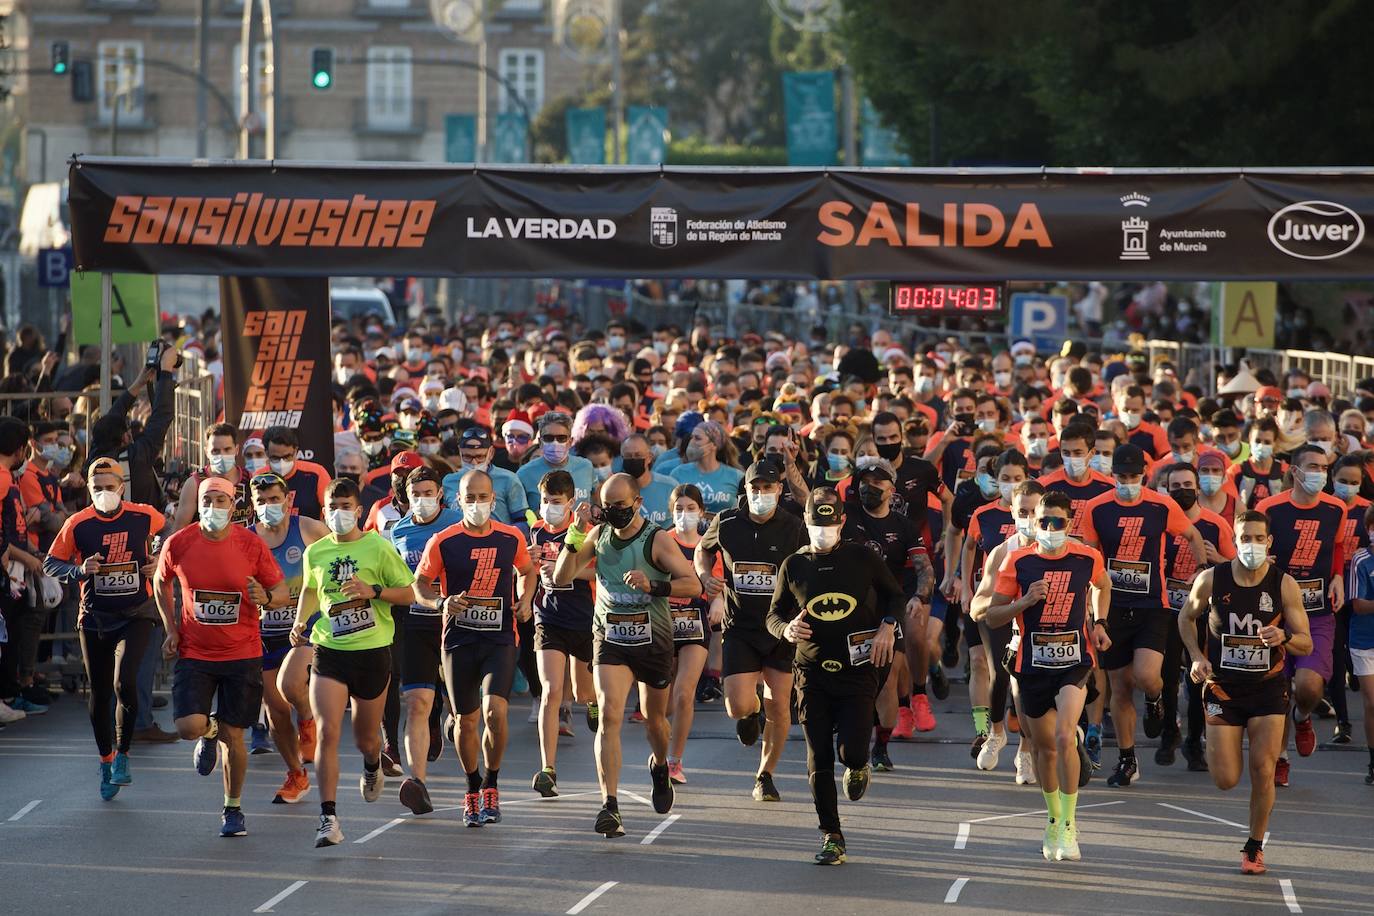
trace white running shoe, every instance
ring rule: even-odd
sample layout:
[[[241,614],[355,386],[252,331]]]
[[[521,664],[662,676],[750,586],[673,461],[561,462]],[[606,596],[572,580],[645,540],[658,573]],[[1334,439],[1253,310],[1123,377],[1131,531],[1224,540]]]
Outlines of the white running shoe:
[[[1033,755],[1025,750],[1017,753],[1015,765],[1016,771],[1015,781],[1017,785],[1034,785],[1038,783]]]
[[[10,724],[22,720],[28,716],[24,711],[14,709],[9,706],[2,700],[0,700],[0,724]]]
[[[319,848],[341,844],[344,838],[337,816],[331,815],[321,815],[319,827],[316,836],[315,847]]]
[[[1046,861],[1055,861],[1060,855],[1062,831],[1059,824],[1052,820],[1047,825],[1044,832],[1042,843],[1042,855]]]
[[[977,766],[980,770],[989,771],[996,769],[999,761],[1000,751],[1007,745],[1007,737],[1005,731],[1000,732],[990,731],[977,757]]]
[[[370,773],[365,769],[360,779],[360,790],[363,800],[368,803],[376,802],[383,790],[386,777],[379,765],[377,770]]]
[[[531,710],[527,722],[531,724],[537,724],[539,720],[539,714],[541,701],[537,697],[532,700]]]
[[[1064,823],[1060,833],[1059,845],[1055,853],[1055,861],[1080,861],[1082,857],[1078,842],[1078,836],[1075,822]]]

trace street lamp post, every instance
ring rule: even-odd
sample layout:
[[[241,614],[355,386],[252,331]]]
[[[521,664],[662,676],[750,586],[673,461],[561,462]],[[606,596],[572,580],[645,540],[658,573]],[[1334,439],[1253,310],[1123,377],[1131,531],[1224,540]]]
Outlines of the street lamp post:
[[[243,0],[243,13],[241,23],[240,65],[239,79],[240,89],[238,158],[247,159],[250,155],[249,116],[251,112],[252,86],[252,48],[251,43],[253,15],[257,7],[261,3],[262,15],[263,41],[266,52],[264,74],[267,79],[263,102],[263,116],[265,124],[265,138],[264,157],[270,160],[275,158],[275,49],[271,0]]]

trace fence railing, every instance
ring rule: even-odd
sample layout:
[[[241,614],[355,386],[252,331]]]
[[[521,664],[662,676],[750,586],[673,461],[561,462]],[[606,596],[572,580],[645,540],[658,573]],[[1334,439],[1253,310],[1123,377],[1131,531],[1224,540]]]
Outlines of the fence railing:
[[[162,456],[167,474],[180,474],[204,465],[205,431],[217,421],[219,412],[216,400],[215,377],[204,370],[201,360],[192,352],[183,355],[183,364],[179,370],[177,384],[174,394],[174,413],[172,426],[165,441]]]

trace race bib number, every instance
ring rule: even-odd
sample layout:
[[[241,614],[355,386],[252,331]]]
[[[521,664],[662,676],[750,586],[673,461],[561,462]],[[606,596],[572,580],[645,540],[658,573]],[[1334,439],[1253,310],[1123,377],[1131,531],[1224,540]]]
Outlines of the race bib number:
[[[332,636],[341,637],[365,631],[377,626],[377,615],[369,599],[357,599],[329,605],[328,616]]]
[[[1301,592],[1304,610],[1310,613],[1323,610],[1325,606],[1325,582],[1321,579],[1298,579],[1297,584]]]
[[[1223,634],[1221,638],[1220,664],[1222,669],[1241,672],[1260,673],[1267,672],[1271,666],[1271,649],[1263,644],[1258,636],[1242,634]]]
[[[876,628],[848,634],[848,647],[850,666],[857,666],[871,663],[871,659],[874,639],[878,630]],[[900,624],[894,628],[894,641],[901,636]]]
[[[276,635],[285,633],[290,631],[294,625],[296,614],[296,605],[293,603],[286,606],[274,608],[260,608],[260,630],[265,635]]]
[[[1167,598],[1172,611],[1181,611],[1186,603],[1190,590],[1190,584],[1183,580],[1169,577],[1166,581]]]
[[[1064,632],[1030,632],[1030,650],[1032,666],[1036,668],[1057,669],[1073,667],[1083,663],[1081,635],[1077,630]]]
[[[203,590],[194,590],[192,594],[193,617],[197,622],[208,625],[233,625],[239,623],[239,611],[242,598],[241,593]]]
[[[467,608],[449,615],[455,625],[468,630],[491,632],[501,630],[504,617],[504,599],[498,596],[488,597],[478,597],[470,596],[466,598],[468,604]]]
[[[732,574],[736,591],[741,594],[758,595],[773,595],[776,579],[777,567],[773,564],[758,562],[740,562],[735,564]]]
[[[114,564],[104,564],[99,567],[94,575],[93,587],[95,595],[102,597],[116,597],[133,595],[140,591],[140,571],[136,562]]]
[[[426,606],[417,604],[412,604],[409,608],[409,615],[415,617],[421,617],[439,619],[442,615],[442,611],[438,609],[430,608]]]
[[[1150,590],[1152,564],[1147,561],[1131,561],[1108,558],[1107,567],[1113,590],[1137,594],[1148,594]]]
[[[697,608],[673,608],[671,612],[674,642],[689,642],[700,641],[705,638],[705,626],[702,613]]]
[[[606,616],[605,631],[605,640],[615,645],[629,647],[649,645],[652,641],[652,635],[649,611],[645,610],[637,612],[608,612]]]

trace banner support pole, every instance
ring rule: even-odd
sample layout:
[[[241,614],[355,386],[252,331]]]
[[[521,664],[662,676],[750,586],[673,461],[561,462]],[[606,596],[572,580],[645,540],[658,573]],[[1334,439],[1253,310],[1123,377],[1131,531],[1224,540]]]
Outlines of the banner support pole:
[[[110,410],[112,397],[112,307],[113,275],[104,271],[101,275],[101,353],[99,406],[102,416]]]

